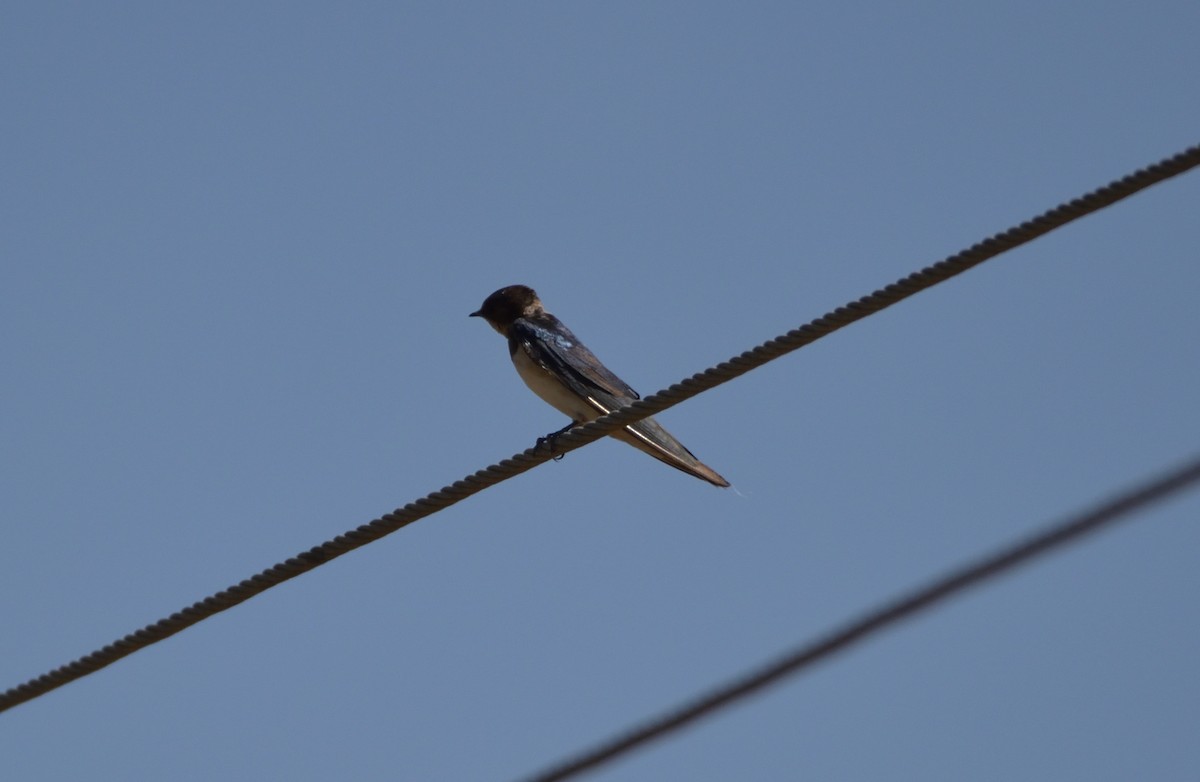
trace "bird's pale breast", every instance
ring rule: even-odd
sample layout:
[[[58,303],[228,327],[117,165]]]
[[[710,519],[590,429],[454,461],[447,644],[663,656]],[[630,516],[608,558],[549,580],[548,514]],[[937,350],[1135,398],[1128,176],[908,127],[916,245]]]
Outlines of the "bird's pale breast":
[[[518,347],[512,355],[512,360],[521,378],[534,393],[546,402],[575,421],[590,421],[599,417],[600,412],[570,390],[551,373],[536,363],[524,349]]]

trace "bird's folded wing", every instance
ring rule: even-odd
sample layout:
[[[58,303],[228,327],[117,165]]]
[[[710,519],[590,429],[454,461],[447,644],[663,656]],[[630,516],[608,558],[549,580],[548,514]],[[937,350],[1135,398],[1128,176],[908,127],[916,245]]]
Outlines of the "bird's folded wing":
[[[532,361],[552,373],[578,395],[586,399],[603,414],[627,405],[639,398],[637,392],[604,366],[566,327],[560,325],[552,330],[523,319],[517,319],[510,329],[510,337],[515,343],[515,347],[524,351]]]

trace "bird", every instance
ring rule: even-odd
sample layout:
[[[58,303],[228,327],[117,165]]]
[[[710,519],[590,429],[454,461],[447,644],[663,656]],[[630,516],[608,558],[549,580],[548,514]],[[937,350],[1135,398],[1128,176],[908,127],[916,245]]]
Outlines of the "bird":
[[[486,298],[479,310],[470,313],[470,317],[481,317],[508,341],[510,357],[520,377],[537,396],[572,419],[573,423],[559,432],[590,421],[630,404],[640,398],[637,392],[606,367],[558,318],[546,311],[536,292],[526,285],[511,285],[499,289]],[[728,480],[702,462],[652,418],[648,417],[613,432],[612,436],[679,470],[719,487],[730,487]]]

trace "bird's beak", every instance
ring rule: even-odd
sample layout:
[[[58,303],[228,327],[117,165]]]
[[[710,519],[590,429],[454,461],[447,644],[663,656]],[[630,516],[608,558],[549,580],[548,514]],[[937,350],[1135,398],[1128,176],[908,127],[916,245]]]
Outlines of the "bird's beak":
[[[482,312],[480,311],[476,311],[469,314],[469,317],[473,317],[482,316]]]

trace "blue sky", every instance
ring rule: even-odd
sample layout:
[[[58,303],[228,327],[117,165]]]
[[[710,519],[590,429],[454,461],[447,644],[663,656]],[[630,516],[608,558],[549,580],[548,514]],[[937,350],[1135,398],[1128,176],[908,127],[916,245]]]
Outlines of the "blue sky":
[[[0,33],[3,147],[0,317],[3,567],[0,571],[0,688],[15,685],[522,448],[565,421],[521,385],[499,336],[468,315],[498,286],[525,282],[612,368],[642,393],[651,393],[1049,207],[1199,141],[1200,105],[1188,92],[1200,65],[1200,8],[1193,2],[1107,3],[191,4],[10,3]],[[12,779],[509,779],[534,771],[831,628],[893,594],[1194,455],[1200,434],[1198,177],[1192,173],[1146,192],[661,415],[662,423],[739,489],[722,492],[608,440],[543,466],[3,716],[0,751]],[[589,778],[614,780],[725,779],[1117,780],[1191,778],[1200,762],[1198,496],[1190,495],[995,583]]]

